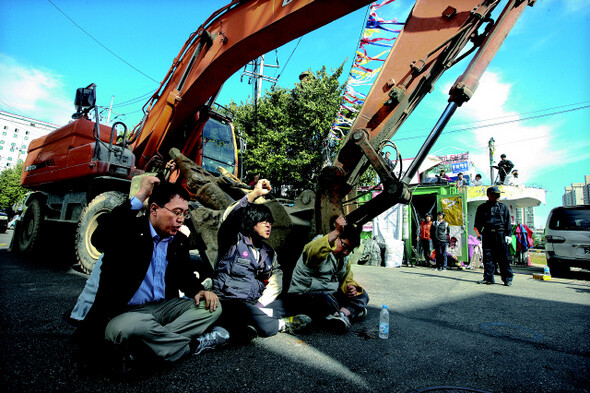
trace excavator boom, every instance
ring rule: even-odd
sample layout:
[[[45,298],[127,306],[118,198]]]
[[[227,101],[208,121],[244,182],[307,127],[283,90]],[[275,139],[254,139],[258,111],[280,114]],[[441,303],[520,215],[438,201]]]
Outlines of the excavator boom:
[[[164,81],[164,85],[148,108],[148,112],[139,130],[140,134],[133,147],[138,168],[142,169],[156,153],[166,154],[172,146],[185,146],[180,142],[195,128],[200,116],[199,111],[218,90],[228,78],[251,60],[298,37],[369,4],[371,0],[263,0],[249,1],[235,0],[211,16],[189,39],[174,62],[170,71]],[[181,153],[190,153],[182,148]]]

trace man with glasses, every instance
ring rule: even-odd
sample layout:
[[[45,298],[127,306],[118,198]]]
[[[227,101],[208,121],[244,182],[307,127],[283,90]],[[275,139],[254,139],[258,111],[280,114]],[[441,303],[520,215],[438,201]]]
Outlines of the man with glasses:
[[[105,347],[104,342],[108,342],[107,348],[112,348],[126,359],[141,357],[145,360],[156,359],[167,362],[176,361],[190,354],[213,348],[228,341],[229,335],[223,328],[217,327],[205,334],[222,313],[217,295],[205,289],[194,274],[189,254],[189,239],[181,231],[188,214],[189,193],[180,186],[163,181],[156,177],[147,176],[142,178],[139,190],[133,197],[111,211],[98,217],[98,226],[92,237],[93,244],[102,252],[102,263],[98,288],[92,306],[76,331],[75,336],[84,354],[93,357]],[[147,215],[138,218],[137,214],[149,196]],[[186,295],[180,298],[179,291]]]
[[[366,315],[366,306],[369,300],[368,294],[353,278],[350,261],[346,257],[360,244],[360,233],[353,228],[346,225],[346,219],[340,215],[335,221],[335,227],[329,234],[317,237],[305,246],[303,252],[296,263],[286,301],[291,309],[298,313],[304,313],[311,316],[313,320],[325,323],[330,330],[341,333],[346,332],[351,325],[351,321],[358,320]]]

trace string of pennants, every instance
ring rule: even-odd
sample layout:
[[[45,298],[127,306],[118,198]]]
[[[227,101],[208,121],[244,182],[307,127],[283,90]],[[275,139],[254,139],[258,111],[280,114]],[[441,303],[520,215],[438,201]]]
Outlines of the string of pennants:
[[[367,96],[359,91],[366,86],[371,86],[382,67],[378,62],[384,62],[404,24],[396,19],[386,20],[380,17],[376,11],[396,0],[380,0],[371,4],[368,18],[356,54],[354,62],[347,81],[339,110],[328,137],[331,140],[341,140],[345,133],[342,128],[348,128],[352,125],[354,120],[347,117],[359,111],[353,106],[363,104]],[[371,56],[368,50],[374,47],[384,48],[381,52]]]

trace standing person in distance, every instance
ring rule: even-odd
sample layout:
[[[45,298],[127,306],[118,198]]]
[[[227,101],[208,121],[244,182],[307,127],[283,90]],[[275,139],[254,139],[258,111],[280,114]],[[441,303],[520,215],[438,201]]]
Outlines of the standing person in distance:
[[[512,286],[513,274],[508,259],[508,244],[511,240],[511,221],[509,209],[505,204],[499,202],[500,192],[499,187],[493,186],[487,189],[487,193],[488,201],[478,207],[476,212],[474,229],[477,235],[478,239],[482,241],[484,272],[483,280],[477,282],[480,284],[494,284],[494,275],[495,267],[494,262],[498,263],[502,280],[505,286]]]
[[[436,262],[436,270],[443,271],[447,271],[447,247],[450,241],[450,228],[448,223],[444,220],[445,214],[442,210],[437,213],[437,220],[433,224],[431,230],[431,236],[433,240],[436,252],[435,254]]]
[[[418,238],[422,250],[426,265],[428,265],[431,260],[431,252],[433,243],[431,237],[432,217],[430,213],[427,213],[423,221],[421,221],[420,228],[420,233]]]

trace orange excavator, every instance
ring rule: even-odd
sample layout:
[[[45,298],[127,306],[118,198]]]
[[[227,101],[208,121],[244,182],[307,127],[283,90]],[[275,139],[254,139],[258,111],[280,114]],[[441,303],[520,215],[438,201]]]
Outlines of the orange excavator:
[[[77,90],[75,121],[31,143],[20,183],[33,191],[28,195],[25,211],[13,238],[13,250],[30,253],[41,247],[41,240],[52,236],[47,229],[52,222],[77,223],[76,253],[83,269],[89,273],[99,255],[90,240],[98,216],[121,202],[129,193],[133,177],[148,172],[166,172],[169,159],[176,161],[177,167],[170,176],[171,181],[182,181],[198,203],[193,206],[191,223],[196,246],[211,262],[215,256],[215,230],[221,211],[244,192],[236,176],[236,142],[230,119],[213,110],[212,105],[224,81],[250,61],[271,50],[368,4],[369,0],[234,0],[210,16],[187,40],[155,94],[145,105],[143,119],[129,134],[123,122],[110,127],[99,125],[95,85]],[[412,197],[408,185],[454,112],[474,94],[480,77],[525,8],[534,4],[535,0],[508,0],[495,21],[491,14],[500,4],[501,0],[417,0],[334,163],[321,171],[316,192],[305,191],[290,208],[268,200],[278,227],[273,232],[273,245],[281,257],[281,245],[286,235],[305,240],[314,233],[328,231],[335,217],[343,212],[342,201],[370,165],[376,170],[384,186],[381,195],[346,215],[349,225],[360,226],[397,203],[408,203]],[[445,71],[473,53],[471,62],[452,87],[448,105],[409,168],[403,174],[389,169],[380,153],[383,143],[391,138]],[[94,109],[96,122],[89,120],[89,112]]]

